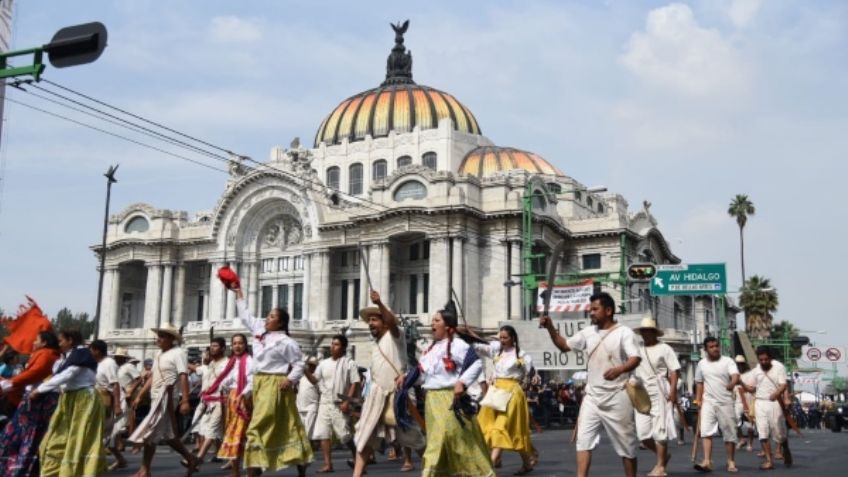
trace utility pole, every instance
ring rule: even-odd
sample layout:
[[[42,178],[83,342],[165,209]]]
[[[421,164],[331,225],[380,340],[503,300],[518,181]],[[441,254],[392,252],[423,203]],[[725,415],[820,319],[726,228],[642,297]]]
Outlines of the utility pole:
[[[104,216],[102,240],[100,254],[99,280],[97,297],[96,310],[94,320],[94,339],[98,338],[100,323],[103,285],[105,270],[106,246],[107,235],[110,204],[111,188],[112,184],[117,182],[115,175],[119,165],[110,166],[104,175],[107,179],[107,188],[105,210]]]

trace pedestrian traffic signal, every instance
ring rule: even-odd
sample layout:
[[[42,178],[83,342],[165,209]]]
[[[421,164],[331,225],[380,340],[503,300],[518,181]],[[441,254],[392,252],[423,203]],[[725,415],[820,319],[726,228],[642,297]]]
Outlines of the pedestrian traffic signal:
[[[628,276],[630,279],[635,281],[648,280],[652,279],[656,274],[656,269],[655,265],[651,264],[631,264],[628,269]]]

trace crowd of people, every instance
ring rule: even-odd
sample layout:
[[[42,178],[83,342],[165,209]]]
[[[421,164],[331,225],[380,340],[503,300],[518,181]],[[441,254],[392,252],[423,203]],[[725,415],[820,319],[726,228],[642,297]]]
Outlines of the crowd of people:
[[[368,368],[361,368],[349,357],[347,337],[342,333],[332,337],[327,358],[306,357],[290,334],[288,312],[275,308],[263,320],[250,315],[238,277],[220,274],[225,286],[234,294],[238,315],[253,339],[250,347],[247,333],[212,339],[201,360],[188,362],[179,331],[169,323],[153,330],[160,353],[140,363],[120,347],[109,353],[106,342],[95,340],[86,345],[77,330],[42,331],[35,337],[25,368],[4,351],[0,372],[0,398],[7,406],[8,420],[0,430],[0,477],[45,476],[100,476],[109,470],[127,467],[126,452],[141,453],[141,464],[134,477],[149,477],[157,445],[166,444],[179,454],[187,476],[199,471],[202,465],[223,464],[231,476],[254,475],[293,466],[301,477],[320,452],[319,473],[334,473],[333,452],[343,448],[353,476],[364,476],[376,452],[387,449],[402,462],[401,472],[414,470],[413,454],[420,455],[422,475],[493,476],[501,465],[503,451],[516,452],[522,461],[516,476],[531,473],[541,457],[532,442],[531,429],[572,423],[578,476],[587,476],[603,428],[629,477],[636,475],[639,446],[656,454],[648,477],[667,476],[669,441],[682,441],[689,401],[699,409],[695,430],[703,456],[694,467],[703,473],[713,470],[713,440],[721,438],[727,448],[727,472],[738,472],[734,457],[737,446],[750,448],[756,432],[762,446],[762,469],[773,468],[778,459],[791,466],[784,403],[787,387],[786,369],[763,348],[757,350],[757,367],[721,355],[717,339],[704,340],[705,356],[696,367],[694,399],[680,394],[679,363],[674,349],[660,340],[663,333],[649,317],[635,330],[615,322],[615,303],[607,293],[591,297],[591,325],[568,338],[560,336],[549,316],[539,320],[558,349],[585,352],[588,363],[586,382],[543,383],[513,326],[501,326],[495,340],[487,341],[460,322],[452,302],[434,314],[431,321],[432,342],[411,367],[400,322],[374,289],[370,293],[372,305],[359,312],[375,342]],[[195,436],[193,450],[185,445],[187,436]],[[484,360],[491,363],[488,379],[484,370]]]

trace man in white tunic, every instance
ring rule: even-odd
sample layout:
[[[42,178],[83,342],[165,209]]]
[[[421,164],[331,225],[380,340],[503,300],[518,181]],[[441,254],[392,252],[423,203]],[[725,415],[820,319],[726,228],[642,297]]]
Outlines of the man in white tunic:
[[[758,347],[757,354],[759,365],[751,371],[751,377],[752,385],[743,382],[742,386],[749,392],[754,394],[756,401],[755,409],[757,430],[764,454],[765,461],[760,465],[760,469],[769,470],[774,468],[773,457],[769,439],[773,440],[777,446],[782,447],[785,466],[792,466],[792,457],[788,447],[787,430],[783,410],[779,402],[787,386],[786,368],[779,362],[772,359],[769,350],[764,347]]]
[[[638,443],[633,416],[633,407],[624,389],[631,372],[636,369],[640,362],[639,353],[634,341],[634,332],[628,327],[619,325],[614,319],[615,307],[614,299],[607,293],[602,292],[591,296],[590,314],[592,326],[585,328],[566,340],[559,334],[550,317],[545,316],[540,319],[540,325],[547,329],[554,344],[563,352],[574,350],[588,353],[588,377],[585,397],[581,406],[577,427],[577,477],[588,477],[591,461],[591,452],[599,443],[601,426],[606,430],[616,452],[622,459],[626,476],[635,477],[637,469],[637,453]]]
[[[741,355],[737,355],[735,359],[740,375],[740,385],[735,389],[734,402],[734,406],[739,430],[738,434],[740,438],[737,444],[737,451],[744,446],[749,453],[753,450],[752,445],[754,438],[754,428],[752,424],[754,420],[753,410],[754,396],[745,390],[742,383],[750,385],[754,382],[751,379],[752,370],[749,368],[745,357]]]
[[[735,464],[735,446],[737,438],[733,391],[739,382],[739,372],[734,360],[722,355],[718,340],[714,337],[709,337],[704,340],[705,358],[701,359],[696,368],[695,378],[696,388],[696,399],[700,406],[699,417],[699,427],[704,450],[704,458],[702,462],[694,465],[695,469],[704,472],[712,472],[712,438],[721,432],[727,451],[727,470],[731,473],[739,472]]]
[[[118,383],[121,388],[122,398],[121,404],[123,412],[122,416],[117,420],[113,429],[116,440],[116,446],[118,450],[124,451],[123,432],[129,428],[130,424],[134,427],[134,413],[130,411],[131,400],[136,389],[140,389],[140,372],[137,367],[138,360],[131,357],[128,353],[126,347],[117,347],[112,355],[118,365]]]
[[[196,471],[201,461],[185,447],[176,434],[176,415],[174,409],[176,387],[179,382],[180,392],[179,412],[184,416],[191,412],[189,401],[188,366],[186,355],[177,344],[182,340],[179,331],[171,324],[166,324],[159,328],[151,329],[157,336],[157,344],[161,351],[153,363],[151,379],[146,382],[142,390],[133,402],[133,409],[141,404],[143,396],[149,391],[151,396],[151,405],[150,412],[138,426],[128,440],[135,443],[143,444],[144,448],[142,464],[139,470],[133,477],[151,477],[150,470],[157,443],[164,441],[187,461],[190,474]]]
[[[349,446],[355,459],[356,450],[351,441],[352,437],[350,422],[350,402],[339,397],[341,395],[351,398],[356,397],[360,380],[357,366],[355,362],[346,356],[347,352],[348,340],[344,335],[340,334],[332,337],[330,349],[330,357],[323,360],[318,364],[314,374],[305,371],[305,376],[309,382],[317,386],[320,395],[316,420],[310,439],[321,441],[321,446],[324,458],[324,466],[317,472],[324,473],[333,471],[332,458],[332,445],[334,437],[344,445]]]
[[[372,350],[370,374],[371,380],[367,396],[364,400],[360,418],[357,424],[354,439],[357,452],[353,477],[360,477],[364,474],[366,465],[372,456],[374,449],[381,439],[391,439],[392,433],[396,436],[399,444],[418,450],[423,449],[426,443],[420,429],[416,425],[405,431],[384,422],[386,406],[393,407],[393,403],[389,402],[397,385],[396,380],[404,375],[407,365],[404,339],[396,317],[383,303],[378,292],[371,290],[370,297],[373,303],[378,306],[365,308],[360,311],[360,317],[368,323],[371,334],[376,340]]]
[[[202,460],[213,444],[219,447],[223,437],[224,425],[223,412],[224,408],[223,399],[216,395],[216,399],[202,400],[198,407],[202,412],[198,426],[198,431],[201,441],[197,456]],[[225,356],[226,346],[226,340],[221,337],[216,337],[211,340],[208,352],[209,360],[201,376],[201,393],[206,392],[218,378],[227,366],[228,360]]]
[[[118,366],[115,360],[107,355],[107,344],[102,340],[93,340],[88,347],[98,364],[95,381],[95,387],[102,399],[106,410],[104,436],[104,444],[116,458],[116,462],[109,466],[109,470],[128,467],[126,460],[117,447],[116,422],[123,416],[125,409],[121,404],[124,400],[118,380]]]
[[[302,379],[298,385],[296,404],[307,435],[311,441],[316,439],[312,436],[317,416],[319,397],[318,388],[307,379]],[[317,367],[318,361],[316,357],[312,356],[306,360],[304,374],[314,374]]]

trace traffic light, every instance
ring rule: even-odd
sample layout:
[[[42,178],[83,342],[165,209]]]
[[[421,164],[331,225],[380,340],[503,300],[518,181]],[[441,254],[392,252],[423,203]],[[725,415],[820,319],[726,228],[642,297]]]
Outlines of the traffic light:
[[[809,345],[810,341],[809,337],[805,336],[795,336],[790,339],[790,343],[792,347],[799,348]]]
[[[656,269],[655,265],[651,264],[631,264],[628,269],[628,276],[631,280],[638,281],[651,280],[656,274]]]

